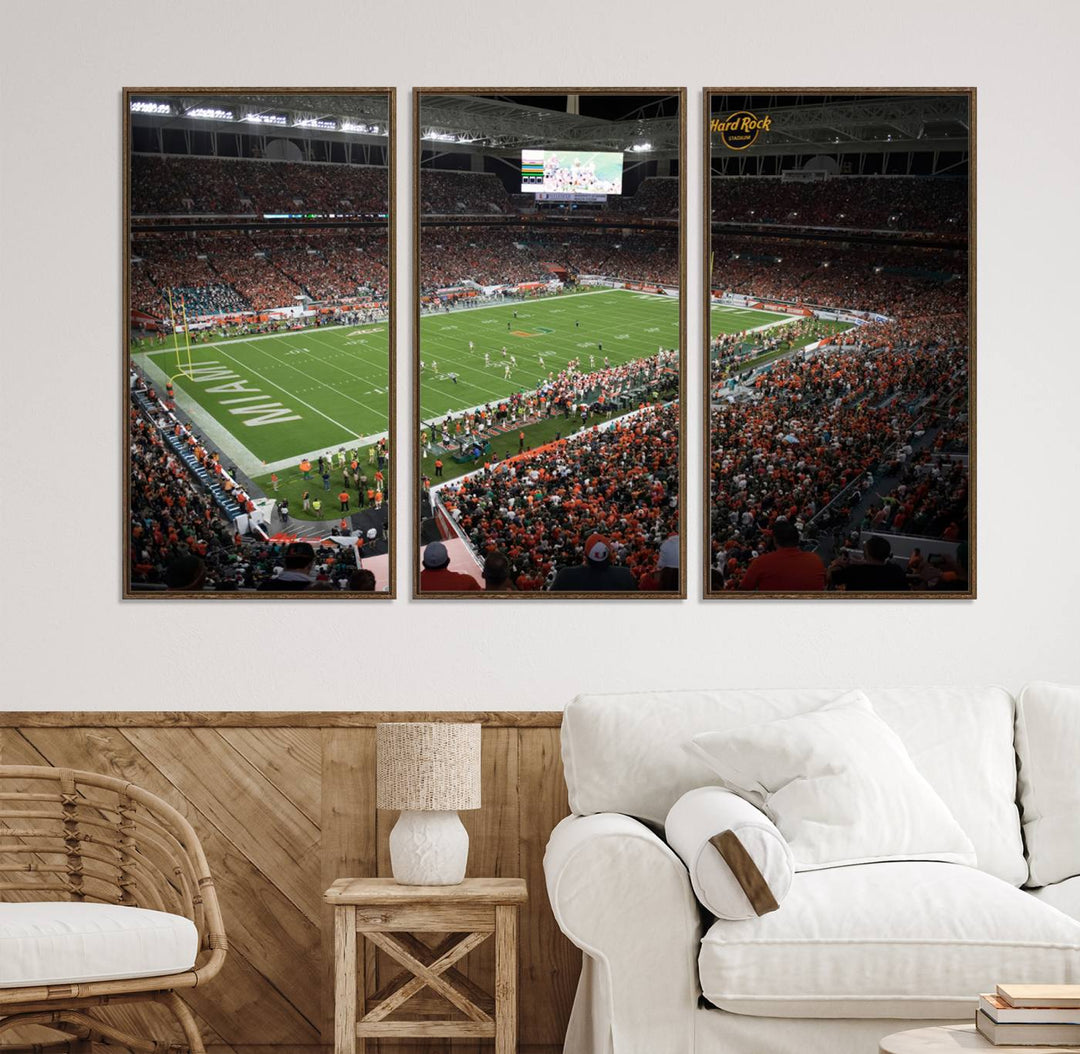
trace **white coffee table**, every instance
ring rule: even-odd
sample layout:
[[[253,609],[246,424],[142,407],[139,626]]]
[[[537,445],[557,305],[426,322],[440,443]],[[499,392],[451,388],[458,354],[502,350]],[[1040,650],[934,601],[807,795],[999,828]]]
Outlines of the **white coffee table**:
[[[894,1033],[882,1039],[879,1048],[880,1054],[952,1054],[959,1051],[992,1051],[998,1054],[1080,1054],[1080,1048],[1055,1046],[995,1046],[978,1033],[974,1024],[922,1028]]]

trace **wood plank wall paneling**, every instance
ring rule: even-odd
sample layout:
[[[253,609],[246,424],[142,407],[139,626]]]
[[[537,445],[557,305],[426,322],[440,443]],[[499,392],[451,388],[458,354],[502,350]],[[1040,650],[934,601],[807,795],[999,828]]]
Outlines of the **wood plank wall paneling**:
[[[375,809],[375,725],[382,720],[446,720],[482,723],[483,807],[461,815],[470,836],[469,875],[524,876],[530,895],[519,922],[520,1054],[555,1054],[560,1051],[580,968],[580,953],[561,935],[552,916],[543,880],[542,856],[551,828],[569,812],[561,766],[558,713],[472,712],[438,713],[28,713],[0,712],[0,763],[63,766],[105,773],[133,781],[177,807],[198,830],[219,889],[230,948],[223,973],[210,984],[188,994],[212,1054],[328,1054],[333,1037],[332,917],[320,894],[336,877],[391,873],[387,839],[397,814]],[[470,1054],[491,1050],[490,1043],[382,1041],[368,1048],[403,1054]],[[494,976],[494,944],[489,940],[459,965],[469,979],[490,989]],[[368,949],[362,960],[368,997],[399,972],[389,959]],[[406,1004],[407,1017],[444,1016],[443,1001],[423,991]],[[111,1007],[116,1021],[131,1029],[135,1015],[155,1012]],[[165,1022],[157,1031],[161,1038],[179,1042]]]

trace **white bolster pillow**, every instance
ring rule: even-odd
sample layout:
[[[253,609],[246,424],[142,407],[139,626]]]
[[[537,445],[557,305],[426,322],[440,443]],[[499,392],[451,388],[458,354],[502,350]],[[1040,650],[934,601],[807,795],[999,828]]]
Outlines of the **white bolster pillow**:
[[[687,867],[694,892],[702,905],[718,918],[729,920],[750,919],[776,909],[789,890],[794,872],[793,856],[786,840],[774,824],[751,803],[722,787],[710,786],[688,791],[671,807],[665,822],[666,841]]]

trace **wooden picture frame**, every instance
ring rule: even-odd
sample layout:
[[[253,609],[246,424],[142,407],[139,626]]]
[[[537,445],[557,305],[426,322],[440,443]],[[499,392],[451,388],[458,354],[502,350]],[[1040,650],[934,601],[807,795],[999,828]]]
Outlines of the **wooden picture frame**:
[[[122,212],[124,345],[122,350],[123,464],[124,520],[122,542],[122,599],[391,599],[396,597],[394,496],[392,492],[396,392],[396,88],[244,87],[125,87],[122,92],[123,206]],[[210,288],[208,324],[221,327],[217,349],[255,325],[280,326],[295,311],[311,335],[323,317],[355,326],[352,335],[335,331],[333,344],[385,340],[386,366],[383,372],[381,346],[350,353],[347,348],[328,345],[320,357],[321,378],[297,370],[290,387],[279,385],[249,363],[221,365],[222,379],[237,386],[236,402],[250,401],[243,423],[286,423],[309,416],[318,427],[269,444],[257,454],[245,447],[215,415],[246,411],[205,406],[196,398],[176,399],[169,387],[160,399],[162,383],[186,380],[192,389],[203,373],[190,355],[195,324],[183,326],[187,305],[168,307],[169,317],[140,316],[141,325],[159,324],[175,369],[133,369],[165,353],[134,342],[133,237],[153,231],[171,236],[185,228],[193,235],[218,236],[228,252],[228,237],[258,234],[277,240],[269,254],[292,252],[289,271],[267,262],[257,243],[252,246],[271,275],[273,295],[286,301],[278,310],[244,297],[242,289],[224,280],[220,298]],[[200,441],[194,451],[211,482],[232,481],[251,498],[258,492],[273,505],[241,508],[276,538],[319,539],[310,588],[272,587],[268,584],[284,554],[264,546],[253,560],[248,554],[239,588],[234,588],[221,553],[212,574],[217,588],[198,587],[199,577],[184,585],[187,570],[173,576],[181,584],[163,587],[161,561],[153,554],[152,582],[143,581],[134,545],[132,446],[133,442],[133,392],[140,383],[160,397],[144,406],[141,429],[155,418]],[[385,169],[385,187],[380,176],[352,185],[311,164],[311,182],[292,183],[288,175],[261,197],[258,189],[246,199],[238,181],[223,201],[240,202],[238,215],[211,214],[217,191],[210,171],[206,197],[197,203],[167,184],[162,197],[177,207],[136,226],[132,208],[136,113],[157,124],[161,167],[169,164],[165,138],[183,135],[188,160],[252,159],[313,162]],[[330,452],[335,490],[303,487],[297,459],[307,458],[314,466],[322,449]],[[356,462],[376,450],[382,482],[370,477],[377,499],[370,502],[363,482],[369,470],[344,461],[352,449]],[[296,335],[275,329],[264,334],[281,347],[280,356],[310,353],[306,346],[293,347]],[[300,499],[305,489],[314,494],[313,507],[327,499],[326,518],[305,519]],[[350,266],[349,249],[363,254],[365,245],[345,243],[362,232],[371,251],[365,268]],[[355,423],[337,421],[332,409],[343,398],[346,412],[366,415]],[[280,505],[272,496],[280,487],[282,496],[294,502],[287,520],[279,519]],[[212,496],[224,522],[235,523],[233,506]],[[235,480],[217,470],[225,459],[242,466]],[[372,359],[359,376],[346,369],[364,353]],[[176,286],[171,277],[184,276],[186,263],[169,270],[169,298]],[[287,212],[265,212],[260,205],[285,200]],[[376,576],[374,590],[368,576],[344,577],[353,566]],[[276,352],[268,365],[271,371],[290,370]],[[322,405],[314,405],[314,395],[300,392],[307,376]],[[314,232],[317,248],[302,240],[304,232]],[[271,389],[270,397],[255,395],[259,383]],[[306,408],[300,415],[284,404],[292,401]],[[355,503],[343,495],[355,490]],[[180,450],[170,451],[179,465]],[[336,530],[331,523],[347,516]],[[306,552],[293,553],[293,564]]]
[[[855,599],[878,600],[911,599],[970,600],[976,599],[976,309],[976,89],[972,87],[894,88],[727,88],[704,88],[702,120],[703,180],[703,229],[702,328],[704,347],[702,371],[703,391],[703,572],[703,594],[706,599],[749,599],[766,597],[788,599]],[[889,216],[886,221],[900,221],[894,230],[888,231],[868,231],[845,225],[835,228],[830,235],[833,242],[888,245],[893,248],[906,244],[912,252],[921,249],[928,253],[937,243],[943,253],[966,254],[966,270],[942,280],[942,285],[961,277],[966,281],[966,305],[957,313],[966,321],[966,392],[967,426],[963,438],[966,442],[966,501],[962,505],[967,527],[965,557],[961,559],[962,546],[949,544],[950,556],[941,556],[938,566],[926,568],[932,557],[927,554],[920,577],[907,576],[910,583],[925,584],[925,588],[883,589],[833,588],[834,568],[828,568],[829,588],[823,591],[801,591],[779,588],[774,589],[746,590],[737,587],[738,576],[745,574],[747,564],[742,554],[734,567],[727,560],[722,571],[716,571],[717,552],[731,552],[726,543],[719,542],[719,533],[731,533],[734,537],[737,553],[743,554],[750,543],[721,522],[714,537],[714,467],[712,463],[713,447],[714,399],[728,398],[718,393],[718,381],[713,375],[713,312],[717,287],[713,272],[714,254],[720,233],[730,239],[758,239],[758,245],[772,240],[802,238],[809,244],[812,238],[825,239],[825,228],[820,225],[811,231],[809,219],[800,224],[790,222],[765,224],[763,218],[749,222],[746,214],[737,222],[733,211],[728,220],[720,221],[713,215],[713,179],[719,178],[714,169],[736,167],[741,171],[755,167],[758,175],[766,173],[783,180],[781,167],[786,156],[805,160],[812,156],[835,160],[834,156],[882,156],[881,169],[885,173],[890,163],[887,159],[906,145],[909,151],[907,165],[910,173],[915,153],[929,150],[948,151],[961,155],[957,163],[966,176],[966,210],[959,214],[967,219],[966,239],[957,239],[947,230],[925,234],[917,229],[917,225],[907,226],[900,215]],[[931,126],[928,120],[917,129],[911,126],[909,141],[902,142],[885,131],[876,139],[868,116],[875,102],[882,103],[892,100],[909,104],[906,109],[917,113],[916,101],[927,100],[925,117],[936,116],[939,109],[949,109],[930,105],[949,96],[961,101],[953,117],[943,114],[934,135],[922,135]],[[793,131],[784,132],[776,120],[777,112],[782,118],[785,99],[793,105],[848,107],[847,129],[862,128],[857,136],[838,126],[831,144],[823,140],[811,141],[808,135],[801,142]],[[769,361],[756,363],[751,357],[736,361],[736,367],[719,379],[727,387],[737,373],[742,379],[738,383],[752,382],[760,375],[748,371],[770,369]],[[751,301],[746,298],[754,290],[747,288],[724,292],[728,299],[724,307],[746,307]],[[754,298],[759,307],[781,307],[767,301],[785,299],[765,292]],[[930,174],[939,175],[944,161],[937,152],[933,158]],[[862,304],[846,305],[834,300],[832,308],[864,307],[863,316],[870,314]],[[926,447],[902,456],[901,464],[906,465],[908,456],[920,457]],[[802,306],[810,301],[787,298],[784,304]],[[860,470],[845,486],[866,479]],[[952,455],[954,467],[962,465],[964,454]],[[865,120],[853,111],[864,105],[868,112]],[[791,360],[802,351],[794,349],[781,355]],[[748,115],[757,121],[757,127],[743,126]],[[874,119],[886,124],[891,118],[878,112]],[[860,576],[841,570],[841,576],[857,581]],[[880,532],[887,541],[899,537],[893,532]],[[847,526],[849,532],[854,524],[855,509]],[[727,151],[718,155],[718,139]],[[920,549],[915,543],[904,541],[907,548]],[[797,212],[783,217],[787,222],[797,217]],[[820,314],[808,311],[820,325]],[[961,470],[954,477],[963,483],[963,474]],[[724,139],[729,136],[741,141],[728,143]],[[859,491],[861,502],[866,505],[866,497]],[[718,127],[713,127],[713,118],[721,122]],[[740,125],[732,120],[740,113]],[[761,117],[771,117],[770,121],[762,123]],[[760,527],[755,519],[751,529]],[[824,162],[815,162],[825,168],[829,166]],[[826,511],[827,506],[822,505],[818,512]],[[742,295],[731,298],[731,291]],[[754,160],[730,160],[735,157]],[[783,259],[773,257],[778,265]],[[894,496],[891,490],[887,496],[891,500]],[[861,532],[868,537],[875,532]],[[858,541],[866,542],[861,533]],[[945,542],[934,543],[946,548]],[[880,266],[877,273],[888,269]],[[768,157],[777,158],[770,164]],[[732,512],[738,507],[732,502]],[[802,174],[801,179],[813,178]]]
[[[552,599],[615,599],[630,598],[685,599],[687,578],[685,525],[686,467],[686,172],[686,88],[480,88],[434,87],[414,89],[413,139],[414,161],[413,200],[414,273],[412,310],[416,336],[412,359],[414,374],[412,436],[413,457],[411,483],[417,496],[413,526],[412,556],[412,594],[414,599],[466,598],[480,596],[503,599],[544,597]],[[425,452],[420,437],[421,422],[428,424],[421,398],[422,268],[422,230],[424,223],[422,188],[424,165],[421,106],[425,98],[442,98],[446,96],[536,98],[536,106],[545,105],[544,97],[561,97],[565,104],[568,97],[625,96],[629,101],[642,96],[677,99],[678,217],[678,331],[679,335],[678,378],[678,527],[679,575],[676,590],[649,590],[633,592],[567,591],[550,592],[546,587],[503,591],[423,590],[421,583],[421,554],[427,542],[423,540],[425,491],[423,484]],[[524,441],[519,440],[518,453],[525,452]],[[552,441],[559,442],[561,433]]]

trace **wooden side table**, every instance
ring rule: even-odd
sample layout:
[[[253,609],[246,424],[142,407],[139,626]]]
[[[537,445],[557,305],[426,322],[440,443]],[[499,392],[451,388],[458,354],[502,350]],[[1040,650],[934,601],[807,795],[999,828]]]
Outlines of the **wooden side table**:
[[[365,1038],[494,1038],[496,1054],[517,1054],[517,916],[519,907],[528,898],[524,879],[474,878],[453,886],[404,886],[389,878],[340,878],[326,891],[323,898],[335,908],[335,1054],[354,1054],[365,1049]],[[357,971],[358,932],[404,968],[379,991],[365,1008],[363,976]],[[463,1013],[462,1020],[388,1020],[407,1000],[427,986]],[[460,972],[455,964],[493,935],[495,943],[495,992],[486,993]],[[413,935],[420,933],[445,934],[444,940],[432,946]]]

